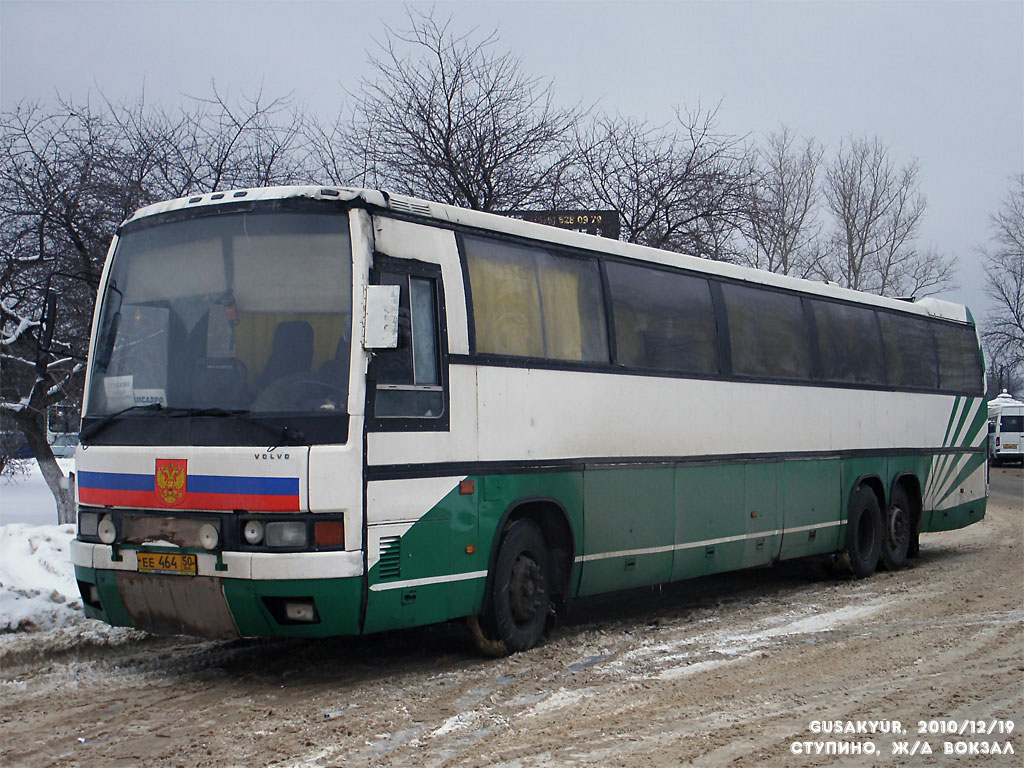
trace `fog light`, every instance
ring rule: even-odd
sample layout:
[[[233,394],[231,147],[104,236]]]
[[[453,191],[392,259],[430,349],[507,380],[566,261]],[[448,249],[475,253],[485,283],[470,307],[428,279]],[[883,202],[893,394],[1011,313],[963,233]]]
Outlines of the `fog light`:
[[[279,522],[269,522],[265,527],[266,544],[270,547],[293,548],[305,547],[307,543],[307,530],[305,522],[299,521]]]
[[[98,533],[99,514],[93,512],[79,512],[78,521],[80,536],[96,537]]]
[[[97,605],[100,603],[98,589],[95,585],[89,585],[88,590],[88,598],[87,598],[89,602]]]
[[[117,532],[111,516],[108,514],[103,516],[98,525],[98,535],[101,541],[106,544],[112,544],[116,539]]]
[[[208,550],[212,550],[217,546],[219,539],[219,533],[217,527],[210,523],[204,523],[199,530],[199,539],[202,546]]]
[[[313,603],[303,602],[285,602],[285,616],[289,621],[306,622],[313,622],[315,619],[315,612]]]
[[[264,526],[259,520],[250,520],[245,523],[243,534],[247,543],[254,546],[259,544],[263,540],[264,534]]]

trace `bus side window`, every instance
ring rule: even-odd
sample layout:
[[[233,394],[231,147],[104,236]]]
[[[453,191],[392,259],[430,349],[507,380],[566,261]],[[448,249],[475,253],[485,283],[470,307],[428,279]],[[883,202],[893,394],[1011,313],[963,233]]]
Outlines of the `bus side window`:
[[[446,402],[441,362],[440,314],[438,309],[439,277],[382,269],[379,274],[379,283],[383,285],[398,285],[400,289],[398,348],[378,350],[375,357],[373,374],[375,378],[373,414],[376,419],[440,419],[446,415]]]

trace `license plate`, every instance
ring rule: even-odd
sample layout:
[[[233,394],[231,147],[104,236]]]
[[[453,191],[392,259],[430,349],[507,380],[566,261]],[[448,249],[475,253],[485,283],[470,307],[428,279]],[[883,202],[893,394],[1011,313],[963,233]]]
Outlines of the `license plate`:
[[[192,575],[197,575],[197,557],[193,554],[153,553],[137,552],[138,572],[143,573],[150,573]]]
[[[1013,450],[1017,449],[1017,444],[1007,444],[1003,447],[1006,449]]]

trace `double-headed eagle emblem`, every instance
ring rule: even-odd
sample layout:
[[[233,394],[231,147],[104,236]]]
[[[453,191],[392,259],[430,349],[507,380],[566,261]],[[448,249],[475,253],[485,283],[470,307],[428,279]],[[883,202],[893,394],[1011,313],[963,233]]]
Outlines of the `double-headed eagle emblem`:
[[[157,459],[155,471],[155,491],[158,502],[165,506],[175,506],[183,502],[187,491],[187,460],[169,459]]]

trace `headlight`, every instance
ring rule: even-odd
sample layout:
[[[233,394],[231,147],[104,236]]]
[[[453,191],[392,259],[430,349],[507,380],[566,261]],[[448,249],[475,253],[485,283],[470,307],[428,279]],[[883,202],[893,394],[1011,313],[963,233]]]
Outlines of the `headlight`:
[[[307,546],[307,527],[304,521],[282,521],[266,523],[265,529],[266,545],[270,547],[287,548],[298,548]]]
[[[112,544],[116,540],[117,534],[116,527],[111,516],[108,514],[103,516],[98,525],[98,535],[101,541],[106,544]]]
[[[219,532],[216,526],[211,523],[204,523],[199,530],[199,537],[201,545],[208,550],[212,550],[217,546],[219,539]]]
[[[247,543],[254,546],[258,545],[263,540],[264,534],[264,528],[263,523],[257,520],[250,520],[245,523],[243,534]]]
[[[95,512],[79,512],[78,519],[79,535],[93,538],[98,535],[99,514]]]

